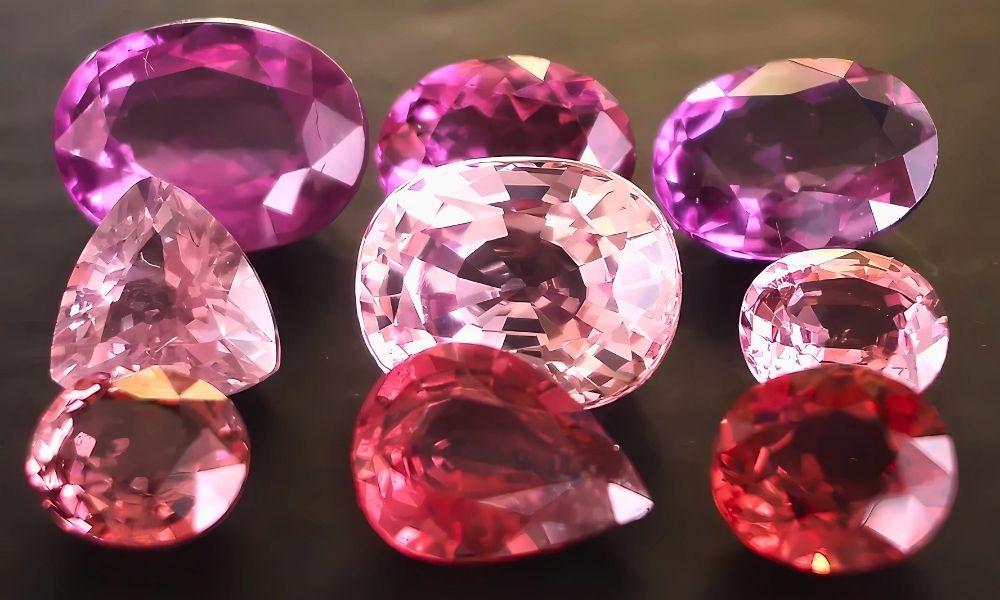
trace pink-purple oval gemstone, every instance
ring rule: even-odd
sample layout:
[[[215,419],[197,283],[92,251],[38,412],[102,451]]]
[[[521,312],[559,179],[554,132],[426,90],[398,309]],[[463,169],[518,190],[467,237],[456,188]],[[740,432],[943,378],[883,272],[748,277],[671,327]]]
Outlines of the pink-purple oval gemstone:
[[[86,217],[98,223],[128,188],[151,175],[190,191],[234,236],[245,251],[287,244],[311,235],[331,222],[349,202],[359,185],[366,161],[367,128],[359,95],[345,72],[325,53],[301,39],[265,25],[227,20],[170,23],[123,36],[90,55],[73,73],[57,104],[53,132],[57,166],[69,193]]]
[[[722,75],[696,88],[663,123],[654,147],[653,175],[656,194],[668,217],[683,231],[713,249],[733,257],[770,260],[801,250],[831,247],[851,247],[900,221],[921,200],[931,184],[938,156],[937,132],[926,107],[909,87],[893,75],[839,59],[789,59]]]
[[[375,152],[382,188],[388,193],[434,166],[470,159],[501,156],[529,156],[573,159],[612,171],[627,178],[633,175],[635,164],[635,142],[627,116],[616,98],[592,77],[543,58],[515,55],[486,60],[470,60],[442,67],[428,74],[396,100],[382,127]]]

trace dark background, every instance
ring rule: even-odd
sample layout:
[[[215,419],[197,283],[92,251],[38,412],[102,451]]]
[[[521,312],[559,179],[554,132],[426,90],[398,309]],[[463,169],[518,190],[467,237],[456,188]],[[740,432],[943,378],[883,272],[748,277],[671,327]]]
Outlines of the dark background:
[[[476,598],[665,598],[698,599],[906,597],[910,600],[996,598],[995,579],[1000,571],[1000,400],[996,396],[1000,256],[996,232],[1000,129],[995,112],[1000,98],[1000,1],[911,1],[533,0],[371,0],[121,1],[97,0],[0,0],[0,379],[0,598]],[[283,365],[273,378],[236,398],[253,436],[253,469],[243,497],[227,520],[209,536],[176,550],[133,554],[104,550],[62,534],[49,522],[23,478],[21,460],[36,418],[57,390],[48,377],[48,351],[54,319],[65,281],[92,228],[71,205],[51,164],[51,109],[70,71],[93,49],[128,31],[181,18],[225,16],[257,20],[285,28],[325,49],[355,78],[375,132],[395,96],[432,68],[461,59],[515,53],[542,55],[594,75],[618,96],[633,122],[639,144],[638,185],[649,190],[650,146],[659,122],[693,86],[718,73],[776,58],[816,55],[849,58],[896,73],[916,89],[931,110],[940,131],[941,153],[936,183],[920,209],[895,231],[864,247],[897,256],[935,283],[952,318],[952,345],[946,368],[927,395],[939,406],[958,444],[962,483],[952,517],[933,544],[907,564],[875,575],[822,579],[800,575],[754,557],[732,537],[711,503],[706,478],[712,436],[726,407],[752,382],[737,343],[736,318],[743,290],[762,265],[734,263],[681,239],[685,297],[679,334],[661,369],[644,389],[596,413],[641,471],[658,505],[648,518],[557,555],[489,568],[436,568],[399,556],[376,537],[355,505],[347,458],[354,415],[378,371],[360,339],[353,308],[352,272],[360,234],[381,197],[370,165],[363,189],[337,222],[310,240],[250,256],[271,296],[283,340]]]

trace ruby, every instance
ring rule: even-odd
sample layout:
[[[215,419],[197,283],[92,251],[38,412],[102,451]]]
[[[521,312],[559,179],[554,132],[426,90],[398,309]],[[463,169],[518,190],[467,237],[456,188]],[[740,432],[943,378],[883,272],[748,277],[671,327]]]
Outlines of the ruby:
[[[513,354],[481,346],[450,343],[434,347],[407,359],[376,383],[360,411],[356,425],[352,456],[359,504],[374,529],[389,545],[409,556],[437,563],[487,563],[555,551],[615,526],[641,518],[652,508],[652,500],[629,461],[593,418],[547,375]]]
[[[375,153],[382,186],[387,193],[432,167],[467,159],[497,156],[532,156],[574,159],[613,171],[630,178],[635,168],[635,142],[627,116],[616,98],[593,78],[546,59],[530,56],[507,56],[489,60],[470,60],[442,67],[428,74],[396,100],[382,127]]]
[[[957,490],[957,462],[954,445],[936,410],[914,390],[869,368],[828,364],[814,369],[782,376],[751,388],[726,414],[719,429],[711,471],[712,494],[719,511],[742,543],[762,556],[800,570],[820,574],[835,574],[865,572],[900,562],[927,545],[948,516]]]
[[[918,389],[924,389],[935,379],[944,364],[949,340],[948,320],[932,285],[916,271],[895,259],[864,251],[831,249],[800,252],[776,261],[755,278],[748,289],[741,308],[740,339],[747,365],[759,381],[826,363],[856,364],[879,370]]]
[[[353,197],[360,183],[367,154],[367,130],[360,99],[350,79],[331,58],[307,42],[267,25],[217,19],[166,24],[123,36],[92,54],[72,75],[57,104],[53,133],[57,166],[68,191],[85,216],[98,223],[127,189],[150,175],[169,181],[195,195],[248,251],[290,243],[317,232],[332,221]]]
[[[938,160],[938,134],[926,107],[909,87],[892,75],[841,59],[797,59],[778,61],[722,75],[695,89],[663,123],[654,148],[654,181],[656,193],[668,217],[683,231],[715,250],[734,257],[771,260],[793,252],[826,247],[851,247],[900,221],[927,194]]]
[[[100,224],[83,251],[69,279],[56,324],[51,351],[51,377],[64,388],[98,373],[118,376],[152,366],[165,366],[203,380],[226,393],[234,393],[262,381],[278,369],[279,345],[274,320],[264,288],[236,241],[192,196],[170,184],[148,178],[129,190]]]
[[[653,202],[631,183],[605,170],[571,161],[536,159],[482,159],[440,167],[427,172],[390,195],[376,213],[363,239],[358,266],[358,313],[367,345],[384,371],[417,352],[445,341],[473,342],[513,351],[549,370],[571,394],[588,408],[609,403],[640,387],[653,373],[668,349],[676,329],[681,297],[681,272],[672,232]]]
[[[62,529],[96,543],[115,547],[148,548],[172,546],[198,537],[221,520],[236,502],[248,473],[249,451],[246,429],[232,402],[207,383],[153,366],[110,384],[101,378],[78,382],[77,387],[61,392],[40,420],[32,439],[26,470],[31,485],[41,494],[44,507]]]

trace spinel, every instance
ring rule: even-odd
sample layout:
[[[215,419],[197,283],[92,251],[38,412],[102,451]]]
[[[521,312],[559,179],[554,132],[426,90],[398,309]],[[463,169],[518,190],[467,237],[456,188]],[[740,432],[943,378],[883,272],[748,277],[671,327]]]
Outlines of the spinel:
[[[635,143],[627,116],[615,97],[593,78],[546,59],[529,56],[508,56],[490,60],[471,60],[442,67],[425,76],[394,103],[379,135],[375,156],[383,188],[387,193],[432,167],[463,160],[496,156],[533,156],[575,159],[631,177],[635,164]]]
[[[359,186],[367,154],[366,125],[359,96],[347,75],[329,56],[303,40],[269,26],[241,21],[209,20],[167,24],[121,37],[92,54],[72,75],[58,102],[53,132],[57,166],[70,195],[87,217],[97,223],[110,211],[119,197],[137,181],[152,176],[167,180],[195,195],[232,233],[246,251],[286,244],[313,234],[331,222],[347,204]]]
[[[609,172],[573,161],[499,158],[452,164],[428,172],[391,194],[377,212],[363,239],[357,274],[358,312],[367,345],[385,371],[414,353],[445,341],[472,342],[514,351],[548,369],[578,401],[589,407],[608,403],[634,390],[648,379],[667,351],[676,328],[681,298],[680,266],[671,231],[652,202],[633,184]]]
[[[356,424],[352,458],[359,504],[374,529],[389,545],[410,556],[437,563],[492,562],[554,551],[612,527],[644,517],[653,503],[629,461],[593,418],[550,378],[511,353],[474,345],[447,343],[419,353],[394,368],[375,385],[362,408]]]
[[[246,429],[232,402],[207,383],[153,366],[109,384],[101,377],[78,383],[76,388],[63,391],[43,415],[32,438],[26,469],[31,485],[42,495],[43,505],[62,529],[102,545],[136,548],[172,546],[193,539],[220,521],[238,498],[248,472],[249,450]]]
[[[791,255],[770,265],[751,283],[743,302],[740,321],[740,340],[747,363],[753,375],[760,381],[829,362],[867,366],[903,381],[918,389],[925,389],[936,377],[944,364],[949,338],[948,320],[932,286],[918,273],[899,261],[870,252],[831,249],[808,251]]]
[[[728,411],[719,429],[711,471],[712,492],[718,509],[741,542],[760,555],[800,570],[822,575],[869,571],[902,561],[926,545],[946,519],[958,488],[955,447],[935,409],[907,386],[864,367],[825,365],[815,369],[781,376],[752,388]]]
[[[654,148],[654,181],[656,193],[669,218],[682,230],[713,249],[735,257],[771,260],[801,250],[829,247],[850,247],[897,223],[923,198],[931,183],[938,156],[937,132],[926,107],[911,89],[895,76],[840,59],[800,59],[778,61],[719,76],[694,90],[663,124]]]
[[[265,379],[277,370],[279,358],[278,338],[268,299],[258,278],[232,235],[188,194],[170,184],[150,178],[131,187],[100,225],[83,251],[69,279],[54,332],[51,354],[51,377],[64,388],[96,374],[119,375],[152,366],[164,366],[206,381],[226,394],[237,392]]]

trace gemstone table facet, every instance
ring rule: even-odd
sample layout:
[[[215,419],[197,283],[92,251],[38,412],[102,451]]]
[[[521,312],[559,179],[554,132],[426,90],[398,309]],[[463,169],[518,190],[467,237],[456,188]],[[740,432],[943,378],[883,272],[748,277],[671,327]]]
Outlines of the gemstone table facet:
[[[361,409],[355,428],[352,458],[359,505],[374,529],[392,547],[409,556],[436,563],[488,563],[552,552],[608,529],[641,518],[652,508],[652,500],[631,464],[590,413],[583,410],[552,378],[512,353],[476,345],[445,343],[410,357],[377,382]]]
[[[30,484],[42,495],[43,505],[62,529],[99,544],[127,548],[156,548],[176,545],[196,538],[221,520],[237,500],[248,472],[249,449],[246,429],[232,402],[209,384],[155,366],[108,384],[105,377],[78,382],[76,388],[63,391],[43,415],[32,438],[26,469]]]
[[[807,251],[790,255],[768,266],[750,285],[742,304],[739,333],[745,359],[753,375],[761,382],[785,373],[808,369],[822,363],[854,364],[873,368],[922,390],[934,380],[944,364],[949,340],[948,319],[931,284],[911,268],[897,260],[874,253],[856,250],[827,249]]]
[[[611,402],[637,388],[651,375],[668,349],[676,329],[681,297],[681,272],[671,230],[651,200],[627,180],[595,167],[563,160],[499,158],[456,163],[431,170],[391,194],[379,208],[362,241],[357,274],[358,311],[365,342],[384,371],[417,352],[446,341],[470,342],[514,351],[549,370],[574,397],[588,408]]]
[[[900,221],[927,193],[937,164],[938,148],[937,131],[927,109],[914,92],[895,76],[840,59],[799,59],[778,61],[719,76],[694,90],[663,123],[654,147],[653,176],[656,194],[670,220],[693,238],[722,253],[741,258],[773,260],[790,253],[809,249],[853,246]]]
[[[64,388],[72,387],[75,382],[100,373],[115,377],[151,366],[166,366],[207,382],[228,395],[253,386],[278,370],[279,343],[271,308],[262,284],[233,237],[191,196],[173,185],[149,178],[131,188],[98,227],[82,253],[70,277],[56,323],[51,352],[51,377]]]
[[[741,542],[760,555],[799,570],[823,575],[865,572],[903,561],[927,544],[948,517],[957,489],[957,462],[954,444],[934,407],[906,385],[865,367],[825,364],[812,370],[784,375],[753,387],[726,414],[719,428],[711,470],[712,493],[719,511]]]
[[[434,166],[470,159],[498,156],[535,156],[574,159],[613,171],[627,178],[632,176],[635,165],[635,142],[627,116],[616,98],[593,78],[546,59],[530,56],[508,56],[489,60],[471,60],[442,67],[426,75],[394,103],[379,135],[375,156],[383,189],[387,193]]]
[[[90,55],[73,73],[57,103],[53,133],[57,167],[71,197],[87,217],[97,223],[110,211],[119,197],[137,181],[154,175],[192,193],[232,233],[246,252],[286,244],[313,234],[331,222],[342,211],[359,186],[367,155],[367,130],[360,98],[349,77],[329,56],[303,40],[267,25],[229,20],[174,22],[123,36]]]

